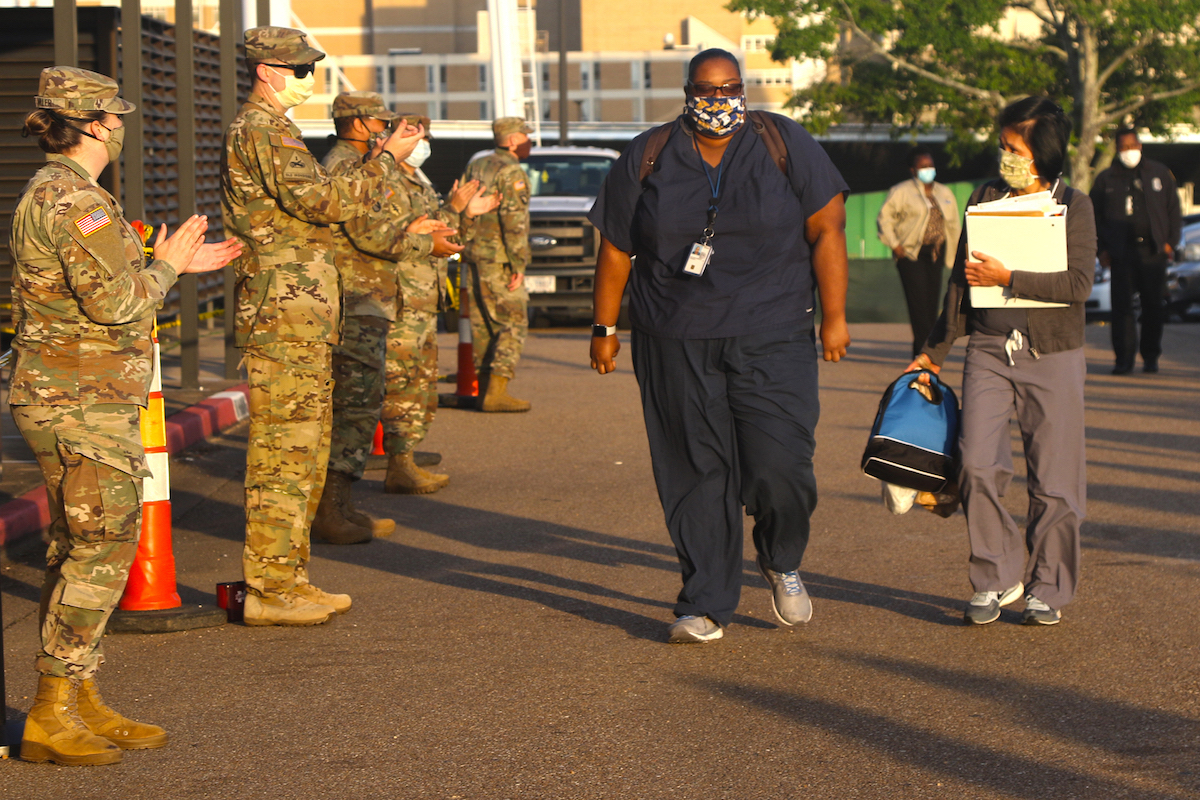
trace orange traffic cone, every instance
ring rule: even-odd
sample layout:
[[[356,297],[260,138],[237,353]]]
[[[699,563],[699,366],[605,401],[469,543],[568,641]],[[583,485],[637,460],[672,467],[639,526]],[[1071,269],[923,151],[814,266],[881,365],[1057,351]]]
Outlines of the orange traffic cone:
[[[438,407],[461,408],[474,408],[479,394],[479,381],[475,370],[473,356],[473,338],[470,317],[470,291],[471,281],[469,275],[470,265],[460,260],[458,274],[458,297],[459,301],[458,322],[457,380],[455,393],[439,394]]]
[[[383,444],[384,438],[384,432],[382,422],[379,422],[375,431],[371,455],[376,456],[381,456],[386,455]]]
[[[148,467],[153,476],[143,481],[142,529],[136,557],[119,608],[126,610],[144,611],[179,608],[182,603],[177,591],[171,534],[172,528],[170,498],[169,461],[166,444],[165,415],[159,368],[159,348],[156,323],[153,335],[155,364],[148,407],[141,412],[141,433]]]
[[[153,330],[154,367],[148,407],[141,412],[141,433],[151,477],[143,480],[142,529],[135,558],[123,596],[108,625],[109,632],[158,632],[184,630],[223,624],[227,616],[223,610],[203,605],[183,606],[177,590],[175,562],[173,554],[169,470],[157,329],[156,323]]]

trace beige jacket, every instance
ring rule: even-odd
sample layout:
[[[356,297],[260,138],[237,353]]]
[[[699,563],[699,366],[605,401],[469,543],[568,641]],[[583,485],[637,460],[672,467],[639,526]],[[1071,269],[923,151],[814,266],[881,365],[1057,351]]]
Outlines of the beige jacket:
[[[893,186],[877,218],[877,224],[880,241],[890,249],[902,246],[907,258],[914,259],[918,256],[929,215],[929,208],[922,185],[914,178]],[[946,241],[943,253],[945,267],[952,268],[961,228],[961,221],[955,196],[945,185],[934,182],[932,201],[939,203],[945,220]]]

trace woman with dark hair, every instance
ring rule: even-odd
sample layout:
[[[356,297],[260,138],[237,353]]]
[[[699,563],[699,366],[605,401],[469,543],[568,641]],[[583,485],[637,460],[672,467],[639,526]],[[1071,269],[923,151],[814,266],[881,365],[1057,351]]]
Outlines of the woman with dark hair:
[[[969,576],[975,591],[964,614],[968,624],[987,624],[999,618],[1001,607],[1025,597],[1024,623],[1052,626],[1061,620],[1061,608],[1073,599],[1079,579],[1080,533],[1086,502],[1084,409],[1084,304],[1091,290],[1096,248],[1096,233],[1091,201],[1085,193],[1067,187],[1061,179],[1072,127],[1060,106],[1046,98],[1029,97],[1007,106],[998,117],[1001,179],[982,185],[972,195],[969,206],[1010,196],[1049,191],[1057,203],[1066,205],[1067,270],[1055,272],[1027,271],[968,248],[967,236],[962,237],[941,314],[921,354],[907,369],[939,371],[956,338],[969,333],[962,391],[960,486],[971,548]],[[1024,538],[1002,500],[1013,476],[1009,424],[1014,412],[1022,437],[1027,466],[1028,517]],[[1015,297],[1065,305],[1054,307],[1006,308],[972,308],[968,288],[974,286],[1007,286]]]
[[[104,704],[94,678],[103,659],[99,645],[107,622],[123,592],[141,532],[141,480],[149,476],[139,428],[139,409],[147,405],[153,368],[152,329],[156,311],[179,274],[219,269],[240,253],[236,240],[205,246],[206,217],[192,216],[169,239],[161,229],[151,259],[145,257],[141,238],[124,219],[116,199],[95,182],[108,164],[118,159],[124,139],[123,117],[136,109],[118,96],[118,84],[106,76],[73,67],[51,67],[42,71],[35,110],[26,117],[23,134],[35,136],[48,159],[20,194],[12,220],[14,355],[9,401],[12,416],[43,471],[49,500],[49,544],[40,611],[41,648],[34,665],[40,677],[35,702],[26,719],[20,752],[23,760],[64,764],[106,764],[121,761],[121,750],[162,747],[168,735],[159,727],[127,719]]]
[[[911,178],[892,187],[877,217],[877,225],[880,241],[892,250],[901,281],[913,335],[912,357],[919,354],[938,315],[938,297],[942,291],[943,273],[952,266],[960,231],[957,199],[948,187],[936,181],[936,169],[932,151],[918,145],[910,150],[908,162]]]
[[[785,626],[809,621],[813,609],[798,572],[817,495],[812,460],[818,411],[813,282],[819,287],[823,314],[821,339],[826,361],[839,361],[849,343],[844,308],[848,278],[845,238],[844,182],[822,148],[795,121],[772,114],[749,120],[738,61],[725,50],[707,50],[691,61],[684,114],[671,124],[641,134],[614,165],[589,216],[603,236],[596,268],[591,364],[601,374],[613,372],[619,344],[614,330],[627,281],[630,288],[633,364],[640,388],[656,483],[684,578],[667,636],[671,642],[703,642],[720,638],[738,606],[743,570],[743,509],[755,517],[754,536],[759,568],[771,588],[775,614]]]

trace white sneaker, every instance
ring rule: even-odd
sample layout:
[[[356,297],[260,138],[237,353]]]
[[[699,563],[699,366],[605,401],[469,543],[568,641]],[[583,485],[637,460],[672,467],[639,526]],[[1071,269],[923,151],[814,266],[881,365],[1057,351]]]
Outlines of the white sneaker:
[[[723,637],[723,628],[705,616],[684,615],[679,618],[668,627],[669,643],[692,643],[712,641]]]
[[[986,591],[976,592],[970,600],[964,615],[964,620],[971,624],[988,624],[999,618],[1001,607],[1012,603],[1021,597],[1024,587],[1021,581],[1016,585],[1002,592],[992,591]]]

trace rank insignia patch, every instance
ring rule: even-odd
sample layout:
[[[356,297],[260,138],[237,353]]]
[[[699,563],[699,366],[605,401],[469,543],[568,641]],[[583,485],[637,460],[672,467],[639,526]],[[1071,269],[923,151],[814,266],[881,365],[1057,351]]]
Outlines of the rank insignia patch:
[[[82,235],[86,237],[99,230],[111,224],[111,219],[103,208],[98,208],[85,216],[75,221],[75,223]]]

